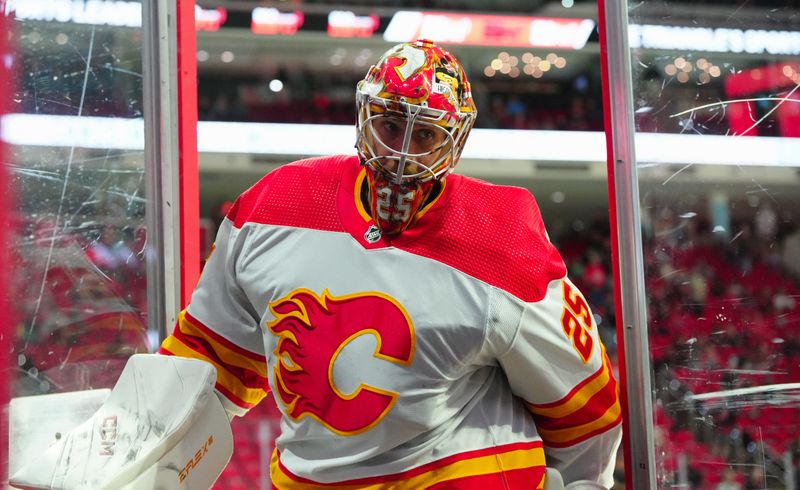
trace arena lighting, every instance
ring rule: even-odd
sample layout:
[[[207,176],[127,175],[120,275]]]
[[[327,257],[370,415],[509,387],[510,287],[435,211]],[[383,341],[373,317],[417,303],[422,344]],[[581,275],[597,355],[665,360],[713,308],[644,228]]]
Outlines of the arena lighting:
[[[127,27],[141,27],[142,9],[140,2],[126,1],[80,0],[6,0],[4,6],[3,13],[7,16],[13,13],[15,18],[20,20],[43,21],[52,21],[66,23],[105,25]]]
[[[142,9],[141,2],[135,1],[107,0],[6,0],[4,4],[1,0],[2,13],[7,16],[13,13],[15,18],[21,20],[116,26],[117,27],[141,27],[142,21]],[[204,9],[196,5],[195,10],[196,30],[217,31],[227,18],[227,11],[223,8],[217,8],[212,10]]]
[[[541,78],[545,72],[549,71],[554,68],[561,69],[565,67],[567,63],[566,59],[561,57],[554,53],[548,53],[544,59],[529,52],[525,52],[521,58],[523,65],[521,72],[536,78]],[[491,60],[490,64],[484,68],[484,75],[488,77],[494,77],[499,72],[512,77],[516,77],[520,75],[520,68],[518,68],[520,58],[510,55],[504,51],[499,53],[497,57]]]
[[[800,62],[784,62],[776,63],[770,62],[757,67],[741,70],[728,75],[724,82],[725,98],[733,101],[725,106],[728,125],[733,133],[754,136],[760,133],[762,126],[754,122],[754,116],[757,112],[755,102],[766,103],[769,108],[760,118],[769,116],[776,123],[779,134],[786,137],[800,137],[800,93],[798,85],[800,81]]]
[[[216,32],[223,25],[227,18],[227,10],[220,7],[213,9],[205,9],[195,4],[195,20],[196,30],[199,31]]]
[[[629,42],[631,48],[637,48],[718,52],[782,55],[800,55],[800,31],[783,31],[769,30],[689,27],[658,25],[642,25],[630,24],[629,29]]]
[[[774,92],[791,89],[800,81],[797,76],[800,71],[800,63],[787,61],[778,63],[771,62],[757,67],[740,70],[727,76],[725,80],[725,90],[726,96],[735,97],[751,96],[763,92]]]
[[[405,42],[420,38],[424,38],[443,43],[494,46],[556,48],[579,50],[584,47],[595,26],[594,20],[588,19],[530,17],[522,16],[485,15],[462,13],[399,11],[393,15],[384,33],[384,40],[391,42]]]
[[[375,15],[362,16],[358,16],[352,11],[334,10],[329,13],[327,31],[331,37],[370,37],[379,25],[379,17]]]
[[[33,146],[101,148],[124,150],[143,150],[144,126],[143,119],[61,116],[22,114],[8,114],[0,120],[1,137],[6,143]],[[41,131],[40,135],[26,134],[31,132]],[[40,130],[34,129],[41,124]]]
[[[271,91],[276,93],[281,91],[284,87],[284,85],[282,81],[278,79],[274,79],[270,81],[268,85]]]
[[[304,13],[300,11],[289,13],[280,12],[277,8],[257,7],[252,11],[252,15],[251,31],[256,34],[273,35],[294,35],[304,22]]]
[[[754,165],[764,166],[800,167],[800,138],[746,137],[652,133],[637,133],[636,138],[637,159],[642,164]],[[313,156],[340,153],[353,153],[354,126],[347,125],[248,123],[200,121],[198,125],[198,150],[202,153],[230,153]],[[142,119],[12,114],[3,117],[0,126],[3,140],[11,145],[57,147],[72,147],[139,151],[143,150],[144,128]],[[601,132],[472,129],[463,154],[464,159],[545,161],[583,163],[598,163],[606,160],[605,135]]]

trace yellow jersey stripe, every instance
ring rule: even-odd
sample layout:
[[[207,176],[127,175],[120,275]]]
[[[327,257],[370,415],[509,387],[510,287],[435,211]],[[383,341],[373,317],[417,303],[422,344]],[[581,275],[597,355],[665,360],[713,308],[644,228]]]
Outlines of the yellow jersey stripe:
[[[539,429],[540,435],[547,445],[568,445],[590,434],[600,432],[614,424],[619,419],[621,412],[621,407],[618,399],[601,417],[591,422],[573,427],[553,430]]]
[[[272,484],[279,490],[306,490],[317,489],[323,486],[334,488],[338,490],[374,490],[405,489],[409,490],[424,488],[446,481],[473,476],[477,476],[514,470],[536,467],[545,465],[545,458],[543,449],[539,447],[531,449],[522,449],[496,454],[491,454],[470,459],[462,460],[409,478],[395,479],[369,484],[323,484],[298,481],[290,477],[279,464],[277,451],[273,452],[271,467]],[[391,474],[386,478],[393,478]]]
[[[578,411],[586,405],[589,400],[606,387],[611,379],[611,372],[606,356],[603,356],[603,363],[602,370],[599,375],[561,403],[554,406],[546,406],[531,404],[527,404],[530,410],[536,415],[555,419],[565,417]]]
[[[212,359],[192,349],[174,336],[170,336],[163,342],[162,346],[167,350],[177,356],[204,360],[215,366],[217,370],[217,382],[243,401],[255,405],[267,395],[265,390],[258,388],[250,388],[243,385],[240,380],[230,373],[221,365]]]
[[[193,324],[190,320],[186,318],[186,310],[182,310],[178,317],[178,327],[184,334],[201,338],[208,342],[213,348],[217,356],[227,364],[241,368],[251,370],[256,372],[263,377],[267,377],[267,369],[266,362],[255,360],[242,355],[236,352],[208,334],[201,328]]]

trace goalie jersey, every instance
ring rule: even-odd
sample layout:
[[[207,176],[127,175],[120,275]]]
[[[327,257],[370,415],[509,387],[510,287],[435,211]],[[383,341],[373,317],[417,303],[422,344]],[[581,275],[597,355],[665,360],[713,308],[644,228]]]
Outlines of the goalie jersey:
[[[438,197],[422,208],[420,221],[396,237],[381,236],[360,200],[366,177],[355,156],[332,156],[296,162],[276,169],[239,197],[221,226],[212,252],[188,308],[181,313],[173,334],[164,341],[160,353],[203,359],[218,369],[216,387],[229,411],[242,416],[271,390],[283,417],[271,464],[272,485],[279,489],[336,488],[542,489],[546,465],[559,469],[567,482],[586,478],[610,487],[616,451],[620,440],[620,408],[616,383],[586,300],[568,279],[562,259],[548,239],[534,198],[524,189],[493,185],[456,174],[448,176]]]

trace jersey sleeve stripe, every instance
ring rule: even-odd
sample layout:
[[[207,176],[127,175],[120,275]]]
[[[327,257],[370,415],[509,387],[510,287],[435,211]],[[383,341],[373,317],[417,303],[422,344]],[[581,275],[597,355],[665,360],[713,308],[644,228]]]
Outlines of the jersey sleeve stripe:
[[[534,406],[530,408],[539,429],[556,430],[587,424],[602,417],[604,413],[618,401],[617,382],[610,372],[610,365],[604,355],[604,363],[606,375],[597,379],[606,379],[606,383],[599,391],[579,392],[575,395],[575,399],[580,399],[583,403],[572,412],[559,414],[559,417],[551,417],[543,413],[552,413],[556,411],[540,411]]]
[[[282,464],[277,449],[273,454],[271,465],[272,484],[278,489],[297,490],[306,490],[324,488],[334,488],[338,490],[375,490],[433,488],[455,488],[445,485],[445,481],[456,483],[458,489],[487,488],[478,484],[486,483],[486,477],[496,476],[499,481],[506,482],[508,473],[520,471],[520,475],[524,475],[523,485],[506,488],[542,488],[545,468],[545,457],[541,441],[526,443],[520,443],[457,454],[402,473],[346,481],[335,483],[321,483],[306,479],[293,474]]]
[[[237,345],[210,329],[197,319],[191,315],[185,309],[179,314],[178,325],[188,333],[201,336],[207,338],[215,345],[215,349],[226,353],[225,357],[229,357],[233,359],[243,358],[251,362],[246,366],[256,371],[266,377],[266,372],[265,357],[261,354],[247,350]],[[190,332],[197,330],[200,334],[194,334]]]
[[[238,407],[244,409],[245,412],[256,405],[256,403],[247,403],[242,400],[236,396],[231,392],[223,387],[219,382],[215,382],[215,389],[225,396],[232,403]],[[172,352],[167,349],[162,345],[157,352],[161,355],[175,356],[176,354]]]
[[[254,406],[267,395],[267,391],[264,389],[268,386],[265,381],[262,387],[249,387],[243,384],[242,381],[231,373],[215,359],[207,356],[203,353],[188,346],[179,339],[174,336],[170,336],[163,342],[161,350],[173,355],[204,360],[214,365],[217,370],[217,386],[223,388],[218,391],[226,395],[231,393],[235,397],[228,397],[232,402],[244,408],[248,408]]]
[[[215,386],[215,389],[225,396],[229,400],[237,406],[242,408],[248,410],[252,408],[258,404],[263,397],[258,400],[254,402],[247,402],[238,397],[232,392],[217,382]]]
[[[617,386],[612,378],[603,390],[599,392],[595,395],[580,409],[567,416],[559,418],[542,417],[534,414],[534,418],[539,429],[553,430],[557,430],[571,427],[575,427],[590,423],[602,417],[604,413],[618,402]]]
[[[609,429],[616,425],[622,419],[616,380],[611,372],[610,360],[603,351],[603,367],[570,393],[571,398],[562,398],[557,405],[551,404],[543,405],[527,404],[534,417],[539,433],[547,446],[560,447],[570,446]]]
[[[221,356],[219,351],[216,350],[214,345],[206,338],[186,334],[182,329],[178,328],[173,333],[171,337],[179,341],[184,345],[209,359],[213,360],[214,363],[224,367],[225,371],[235,377],[245,386],[251,388],[257,388],[262,387],[268,384],[266,376],[247,367],[242,367],[228,361],[234,360],[227,356]]]
[[[570,428],[555,430],[540,429],[540,435],[547,446],[554,447],[565,447],[574,445],[606,431],[617,425],[621,420],[621,408],[619,402],[616,402],[598,419],[593,422]]]
[[[551,403],[543,404],[537,404],[527,403],[528,406],[535,416],[545,417],[554,419],[566,417],[584,407],[595,395],[609,389],[609,385],[613,383],[616,388],[616,383],[611,372],[610,363],[604,351],[603,356],[603,363],[600,369],[579,384],[574,388],[565,396],[559,400]]]

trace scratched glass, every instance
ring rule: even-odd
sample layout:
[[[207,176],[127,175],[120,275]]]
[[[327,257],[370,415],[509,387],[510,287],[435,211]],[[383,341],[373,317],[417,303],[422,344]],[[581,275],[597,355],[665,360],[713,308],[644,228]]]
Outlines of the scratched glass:
[[[718,488],[793,488],[798,488],[798,450],[800,427],[800,183],[797,176],[800,159],[800,34],[797,27],[798,3],[775,0],[712,2],[694,7],[653,0],[629,3],[639,188],[643,238],[648,331],[652,369],[657,478],[658,488]]]
[[[13,17],[11,36],[16,53],[9,61],[15,74],[11,115],[4,123],[4,135],[10,146],[11,178],[15,194],[11,273],[18,322],[13,331],[12,348],[11,397],[16,397],[111,387],[131,353],[148,351],[145,252],[146,245],[142,105],[142,52],[141,5],[130,2],[115,2],[122,11],[92,12],[93,4],[64,10],[64,2],[5,2],[5,9]]]

